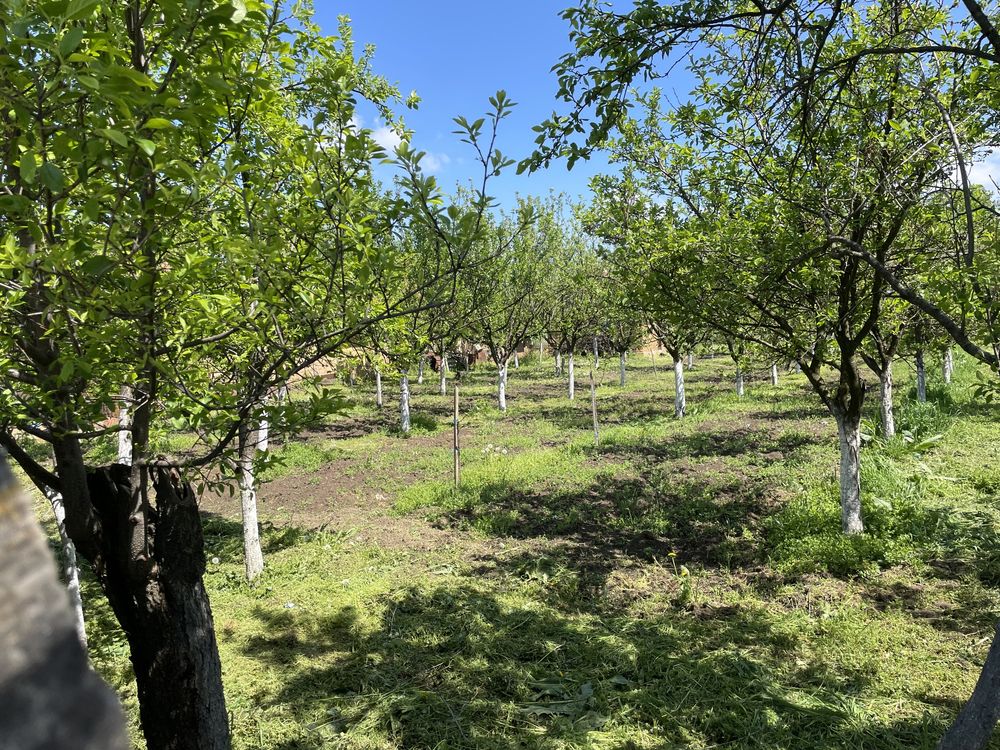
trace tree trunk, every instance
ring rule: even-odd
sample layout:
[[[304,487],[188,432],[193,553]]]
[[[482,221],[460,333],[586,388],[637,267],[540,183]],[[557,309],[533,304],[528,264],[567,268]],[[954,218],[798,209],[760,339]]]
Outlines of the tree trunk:
[[[378,409],[383,409],[383,399],[382,378],[380,370],[376,370],[375,374],[376,378],[376,405]]]
[[[838,427],[840,454],[840,468],[839,475],[842,529],[845,534],[853,534],[860,533],[864,530],[861,513],[860,458],[860,416],[852,418],[845,413],[835,414]]]
[[[129,746],[119,699],[88,665],[86,651],[81,647],[64,591],[55,574],[52,557],[26,496],[18,489],[0,449],[0,571],[0,746],[14,750],[124,750]]]
[[[575,371],[574,352],[571,351],[568,356],[568,393],[570,401],[575,399]]]
[[[118,454],[117,463],[130,466],[132,462],[133,449],[131,425],[132,418],[129,406],[132,396],[131,388],[125,387],[122,393],[122,404],[119,411]]]
[[[561,351],[557,350],[555,357],[555,371],[557,376],[561,376],[563,371],[562,362],[562,355]]]
[[[541,365],[543,354],[544,337],[539,336],[538,359],[539,365]]]
[[[160,468],[151,470],[156,500],[155,521],[145,527],[150,540],[147,549],[135,549],[132,532],[132,498],[131,473],[127,467],[112,465],[87,473],[87,491],[101,518],[103,554],[102,585],[128,639],[137,686],[141,723],[148,750],[229,750],[230,742],[229,726],[222,685],[221,670],[209,600],[202,582],[205,560],[201,521],[194,492],[172,471]]]
[[[926,371],[924,359],[924,353],[922,347],[916,351],[917,401],[921,403],[926,403]]]
[[[454,483],[456,488],[460,486],[461,465],[460,456],[460,437],[459,386],[457,380],[453,388],[454,398],[453,440],[454,478]]]
[[[63,571],[78,638],[85,652],[87,648],[87,641],[79,575],[79,567],[75,545],[67,534],[65,522],[66,516],[62,495],[51,488],[45,488],[44,493],[52,509],[63,550]]]
[[[594,371],[598,370],[600,365],[599,350],[597,337],[595,334],[593,341]]]
[[[244,564],[247,581],[251,582],[263,571],[264,563],[260,540],[257,507],[256,481],[254,463],[258,439],[257,432],[241,424],[238,437],[238,480],[241,503],[243,534]]]
[[[942,367],[943,380],[945,384],[950,384],[954,370],[954,365],[953,350],[950,346],[945,349]]]
[[[686,411],[686,398],[683,361],[678,357],[674,362],[675,388],[675,418],[684,418]]]
[[[424,381],[424,369],[425,359],[423,355],[421,355],[418,361],[418,376],[417,381],[418,385],[422,385]]]
[[[513,357],[514,365],[515,369],[519,369],[519,356],[516,350],[513,355]]]
[[[440,395],[447,396],[446,362],[446,358],[442,358],[440,367],[439,368],[439,387]]]
[[[626,385],[626,356],[624,352],[620,352],[619,355],[619,375],[620,387],[624,388]]]
[[[887,438],[894,437],[896,433],[894,413],[893,396],[893,379],[891,361],[884,369],[880,375],[880,419],[883,436]]]
[[[595,446],[599,446],[600,442],[596,394],[596,385],[593,372],[592,370],[589,375],[592,417]]]
[[[410,393],[408,375],[403,373],[400,381],[401,385],[400,398],[401,422],[401,429],[404,433],[408,433],[411,428],[410,401]]]
[[[991,740],[996,725],[1000,717],[1000,636],[1000,625],[998,625],[978,681],[969,700],[964,706],[937,746],[937,750],[983,750]]]
[[[778,368],[777,363],[772,363],[770,371],[771,379],[771,386],[777,387],[779,383]]]
[[[735,384],[736,395],[740,398],[744,397],[745,389],[744,374],[741,369],[737,369]]]
[[[506,412],[507,408],[506,392],[507,382],[507,363],[505,362],[498,368],[498,404],[499,408],[502,412]]]
[[[688,369],[692,369],[694,366],[694,355],[693,353],[689,353],[687,357],[687,365]]]

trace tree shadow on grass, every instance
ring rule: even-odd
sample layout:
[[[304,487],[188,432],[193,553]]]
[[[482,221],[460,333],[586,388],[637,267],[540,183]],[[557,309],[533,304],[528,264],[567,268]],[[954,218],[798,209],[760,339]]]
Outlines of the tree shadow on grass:
[[[834,666],[825,658],[804,659],[797,649],[799,636],[775,627],[766,611],[731,607],[693,613],[672,609],[641,619],[610,615],[597,617],[581,612],[572,600],[559,607],[505,595],[445,577],[426,586],[413,586],[365,604],[366,614],[349,607],[327,616],[258,607],[254,612],[260,634],[250,639],[242,651],[263,670],[281,675],[277,692],[258,696],[259,712],[276,711],[297,725],[277,746],[283,750],[329,747],[468,748],[518,748],[591,747],[594,740],[612,748],[732,747],[737,748],[931,748],[943,729],[943,710],[931,704],[921,720],[891,722],[857,710],[873,689],[868,678],[856,670]]]
[[[685,435],[675,435],[670,438],[653,442],[639,437],[631,437],[606,439],[600,446],[591,450],[595,455],[634,460],[638,459],[657,463],[669,460],[713,458],[745,458],[748,463],[771,463],[794,458],[797,451],[805,446],[822,443],[819,437],[791,431],[778,434],[765,429],[738,428],[724,431],[706,431]]]

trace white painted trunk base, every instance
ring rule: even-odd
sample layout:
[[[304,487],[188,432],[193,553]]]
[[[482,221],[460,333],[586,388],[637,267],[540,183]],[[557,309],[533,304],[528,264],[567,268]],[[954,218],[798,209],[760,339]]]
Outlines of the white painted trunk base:
[[[377,408],[382,409],[383,407],[383,399],[382,378],[380,370],[376,370],[375,376],[376,378],[376,404]]]
[[[575,370],[574,353],[570,352],[568,356],[568,395],[570,400],[575,400]]]
[[[505,412],[507,408],[506,390],[507,386],[507,364],[505,363],[499,368],[498,375],[498,405],[500,410]]]
[[[682,360],[676,360],[674,363],[675,389],[675,418],[684,418],[686,411],[686,397],[684,377],[684,365]]]
[[[922,350],[918,350],[916,354],[917,395],[918,402],[922,403],[926,403],[926,369]]]
[[[404,433],[408,433],[411,428],[410,401],[410,391],[408,375],[405,374],[401,376],[400,400],[401,428]]]
[[[123,405],[119,411],[118,449],[117,463],[129,466],[132,464],[133,450],[133,444],[131,426],[132,421],[130,411],[127,405]]]
[[[44,493],[51,506],[63,549],[64,559],[63,572],[65,579],[76,630],[78,638],[85,652],[87,648],[87,640],[80,584],[78,560],[74,544],[69,537],[65,527],[66,514],[61,494],[49,488]]]
[[[419,360],[418,367],[418,373],[417,384],[423,384],[424,380],[424,358],[422,355]]]
[[[890,438],[896,435],[896,431],[894,414],[893,395],[893,381],[891,365],[880,375],[880,419],[883,437]]]
[[[776,387],[779,383],[778,374],[778,368],[776,362],[771,365],[770,375],[771,373],[771,385]]]
[[[954,363],[953,350],[950,346],[945,349],[942,367],[942,373],[944,384],[950,384],[951,382],[954,370]]]
[[[260,539],[257,506],[256,479],[253,459],[258,438],[256,431],[250,429],[245,438],[246,444],[241,447],[239,461],[239,483],[243,532],[244,560],[246,579],[251,582],[263,571],[264,563]]]
[[[745,384],[744,375],[742,371],[738,370],[736,375],[735,386],[736,395],[740,398],[744,397],[745,391]]]
[[[557,351],[555,357],[555,371],[557,376],[561,376],[563,371],[562,362],[562,355],[560,351]]]
[[[845,419],[837,417],[840,452],[840,470],[839,474],[842,530],[845,534],[856,534],[864,531],[861,513],[860,454],[860,430],[858,424],[847,424]]]

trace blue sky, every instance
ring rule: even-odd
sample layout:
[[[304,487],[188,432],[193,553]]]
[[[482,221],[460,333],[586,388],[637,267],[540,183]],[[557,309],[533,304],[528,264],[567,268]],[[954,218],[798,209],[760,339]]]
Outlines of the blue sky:
[[[555,107],[556,78],[549,69],[570,48],[567,25],[557,14],[573,0],[465,0],[432,0],[426,3],[412,0],[316,0],[316,20],[326,33],[336,34],[338,14],[350,16],[357,45],[375,44],[374,69],[398,85],[404,95],[415,89],[423,99],[417,111],[403,111],[407,126],[415,131],[413,145],[431,155],[425,162],[448,190],[458,181],[467,182],[475,173],[470,148],[450,132],[456,128],[451,118],[459,114],[474,119],[486,111],[489,96],[502,87],[519,106],[503,123],[500,139],[500,150],[517,160],[530,153],[535,135],[530,128],[547,117]],[[516,176],[513,169],[491,185],[490,192],[506,206],[513,205],[513,194],[546,194],[551,188],[573,196],[587,194],[587,178],[607,167],[599,155],[589,163],[579,163],[569,172],[563,162],[532,176]],[[372,113],[362,110],[363,126],[378,128]]]

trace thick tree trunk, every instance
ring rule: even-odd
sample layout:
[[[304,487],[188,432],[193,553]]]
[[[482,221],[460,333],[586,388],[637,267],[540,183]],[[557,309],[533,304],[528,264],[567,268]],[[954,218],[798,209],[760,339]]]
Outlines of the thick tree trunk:
[[[401,429],[404,433],[408,433],[411,428],[410,401],[410,392],[408,376],[409,375],[405,374],[401,376],[400,404],[401,420]]]
[[[684,418],[686,411],[686,398],[684,372],[684,365],[682,359],[678,358],[674,360],[675,390],[675,418]]]
[[[384,404],[383,399],[382,378],[380,370],[376,370],[375,374],[376,380],[376,405],[378,409],[382,409]]]
[[[79,574],[79,567],[75,545],[67,534],[65,522],[66,516],[62,495],[51,488],[45,488],[44,493],[52,509],[63,551],[63,571],[75,624],[77,635],[84,650],[88,649]]]
[[[923,349],[919,348],[916,353],[917,401],[921,403],[926,403],[926,372]]]
[[[241,503],[243,534],[244,562],[246,578],[250,583],[263,571],[264,563],[260,540],[257,506],[256,482],[254,462],[258,439],[257,432],[241,424],[238,439],[238,480]]]
[[[619,353],[619,375],[620,387],[624,388],[626,385],[626,356],[624,352]]]
[[[954,365],[953,350],[950,346],[945,349],[942,367],[942,373],[944,384],[950,384],[951,382],[954,370]]]
[[[507,382],[507,363],[505,362],[498,368],[498,406],[501,411],[506,412],[507,406],[506,394]]]
[[[998,625],[994,637],[979,678],[971,696],[937,746],[937,750],[982,750],[989,744],[1000,716],[1000,635],[1000,625]]]
[[[776,363],[772,363],[770,370],[771,385],[775,387],[779,385],[778,367]]]
[[[137,685],[141,724],[148,750],[229,750],[230,736],[221,677],[221,669],[208,596],[202,583],[205,561],[201,522],[194,493],[172,470],[152,469],[156,503],[153,519],[145,528],[149,546],[136,550],[131,528],[132,477],[128,467],[112,465],[88,473],[88,493],[100,515],[104,550],[101,580],[111,605],[126,634]]]
[[[736,395],[740,398],[744,397],[745,391],[745,387],[744,374],[741,369],[737,369],[736,377],[735,382],[735,387]]]
[[[574,353],[571,351],[568,356],[568,393],[570,401],[575,399],[575,370]]]
[[[891,361],[880,375],[880,419],[883,437],[890,438],[895,436],[896,432],[894,412],[893,379]]]
[[[25,495],[17,488],[0,449],[0,573],[0,746],[12,750],[125,750],[128,746],[122,709],[116,696],[88,665],[86,651],[81,647],[64,591],[57,579],[50,552]]]
[[[864,531],[861,512],[860,457],[860,417],[853,418],[845,414],[835,414],[838,427],[840,454],[840,468],[839,475],[842,529],[845,534],[854,534]]]

